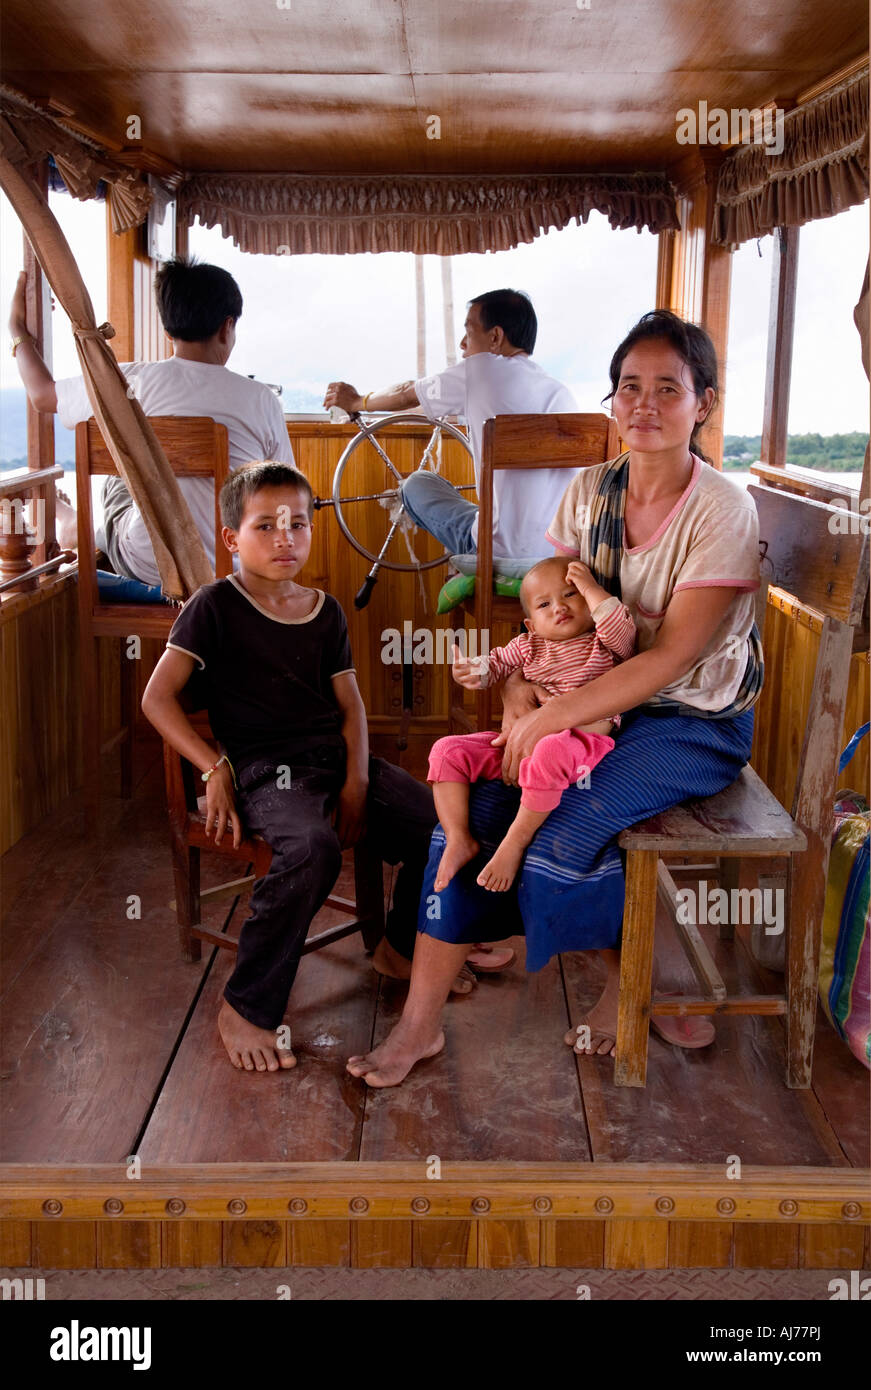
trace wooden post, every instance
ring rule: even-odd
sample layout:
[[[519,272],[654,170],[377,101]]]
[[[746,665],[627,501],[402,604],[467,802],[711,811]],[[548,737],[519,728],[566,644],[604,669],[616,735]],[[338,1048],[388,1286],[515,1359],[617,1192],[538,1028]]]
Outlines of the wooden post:
[[[717,468],[722,468],[726,359],[731,280],[731,255],[727,249],[713,244],[711,238],[717,178],[723,154],[718,148],[697,149],[669,172],[677,193],[680,230],[661,234],[657,271],[657,307],[668,308],[688,321],[703,326],[712,338],[717,354],[720,403],[703,435],[703,446]]]
[[[423,257],[415,255],[415,264],[416,320],[417,326],[417,369],[418,379],[426,376],[426,319],[424,269]]]
[[[108,317],[115,329],[115,335],[110,344],[117,361],[130,362],[136,360],[135,343],[135,316],[134,261],[137,238],[137,229],[133,228],[119,235],[113,232],[111,220],[110,192],[106,205],[107,267],[107,291]]]
[[[654,936],[657,895],[657,851],[632,850],[627,854],[626,877],[626,909],[624,914],[614,1081],[617,1086],[645,1087],[646,1079]]]
[[[774,259],[772,275],[761,453],[762,461],[772,466],[782,467],[786,464],[788,419],[799,244],[799,227],[777,228],[774,239]]]
[[[26,326],[49,370],[52,366],[51,293],[28,237],[23,233],[23,267],[27,274],[26,311]],[[51,483],[40,495],[34,493],[30,506],[30,523],[35,527],[37,539],[32,562],[38,566],[58,552],[55,536],[55,487]],[[28,468],[32,470],[50,468],[55,464],[53,414],[38,412],[28,399],[26,406]],[[34,171],[41,191],[48,197],[48,163],[43,159]]]
[[[456,346],[455,337],[452,274],[452,262],[449,256],[441,257],[441,274],[446,362],[449,367],[456,364]]]

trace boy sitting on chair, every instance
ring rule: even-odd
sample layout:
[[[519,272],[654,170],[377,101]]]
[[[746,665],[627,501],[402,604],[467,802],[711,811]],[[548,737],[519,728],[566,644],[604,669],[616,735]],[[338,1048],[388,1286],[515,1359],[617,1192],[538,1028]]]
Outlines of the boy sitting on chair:
[[[227,832],[237,848],[246,832],[261,835],[274,850],[270,870],[253,885],[250,916],[242,926],[235,969],[227,984],[218,1021],[220,1034],[234,1067],[268,1072],[297,1065],[291,1049],[280,1047],[275,1032],[282,1021],[310,923],[328,895],[340,870],[342,849],[355,845],[366,827],[374,851],[390,864],[402,863],[387,924],[387,943],[410,955],[406,938],[413,941],[422,879],[435,818],[430,791],[399,768],[369,755],[365,711],[355,678],[344,612],[332,595],[293,582],[309,557],[312,535],[313,494],[307,479],[290,465],[268,461],[234,471],[222,490],[220,501],[224,543],[240,560],[238,574],[202,587],[183,607],[143,697],[143,711],[162,736],[200,771],[205,785],[207,829],[218,846]],[[178,699],[196,666],[201,672],[211,727],[220,746],[218,753],[195,732]]]

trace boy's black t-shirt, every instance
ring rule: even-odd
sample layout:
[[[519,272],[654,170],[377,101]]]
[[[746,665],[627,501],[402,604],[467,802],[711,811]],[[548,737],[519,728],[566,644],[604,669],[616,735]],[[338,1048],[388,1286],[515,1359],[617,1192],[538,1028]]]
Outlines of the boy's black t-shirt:
[[[172,628],[167,645],[193,657],[198,664],[195,689],[202,692],[213,732],[235,765],[263,756],[296,757],[320,744],[340,746],[342,716],[333,691],[333,676],[354,670],[344,612],[335,598],[315,589],[318,599],[311,614],[301,619],[283,620],[265,610],[232,576],[202,587],[186,602]]]

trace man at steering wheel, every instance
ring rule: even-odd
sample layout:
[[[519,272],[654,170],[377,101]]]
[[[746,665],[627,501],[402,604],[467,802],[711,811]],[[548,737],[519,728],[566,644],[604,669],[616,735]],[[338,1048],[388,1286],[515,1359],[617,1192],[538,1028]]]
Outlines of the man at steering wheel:
[[[469,301],[461,344],[462,360],[439,373],[361,396],[354,387],[344,382],[330,382],[325,395],[324,408],[337,406],[352,414],[364,410],[397,412],[418,405],[433,423],[446,416],[461,416],[468,424],[477,482],[480,488],[483,425],[486,420],[500,414],[572,413],[579,409],[571,392],[532,360],[537,334],[537,317],[528,295],[511,289],[493,290]],[[551,553],[544,534],[573,475],[567,469],[497,472],[494,477],[494,555],[532,562]],[[416,524],[436,537],[451,554],[474,554],[477,547],[478,508],[440,475],[419,470],[403,482],[402,497],[405,509]]]

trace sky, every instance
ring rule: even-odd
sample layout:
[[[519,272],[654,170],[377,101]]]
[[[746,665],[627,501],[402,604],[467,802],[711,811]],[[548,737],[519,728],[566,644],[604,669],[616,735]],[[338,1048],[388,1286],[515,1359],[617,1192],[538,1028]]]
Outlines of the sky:
[[[240,253],[218,230],[191,229],[191,250],[200,258],[225,266],[239,280],[245,304],[230,368],[282,386],[285,411],[318,410],[327,381],[347,380],[364,392],[416,376],[416,328],[413,257],[406,255],[264,257]],[[647,232],[612,232],[605,218],[594,212],[586,225],[564,228],[508,252],[452,258],[455,340],[460,339],[467,298],[488,289],[510,286],[530,293],[540,322],[535,359],[574,391],[580,410],[597,410],[608,388],[608,365],[615,347],[639,316],[654,305],[657,239]],[[858,336],[852,318],[868,254],[868,204],[801,230],[795,346],[789,420],[789,433],[862,431],[868,429],[868,387],[859,358]],[[761,430],[773,238],[747,244],[734,254],[724,422],[726,433],[754,435]],[[106,317],[104,208],[58,194],[51,200],[80,264],[100,322]],[[440,259],[425,257],[427,309],[427,371],[437,371],[446,362]],[[19,264],[20,229],[4,197],[0,202],[0,296],[6,314]],[[74,345],[63,311],[55,308],[54,373],[57,378],[78,372]],[[0,388],[20,386],[13,360],[0,353]]]

